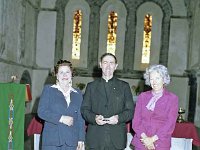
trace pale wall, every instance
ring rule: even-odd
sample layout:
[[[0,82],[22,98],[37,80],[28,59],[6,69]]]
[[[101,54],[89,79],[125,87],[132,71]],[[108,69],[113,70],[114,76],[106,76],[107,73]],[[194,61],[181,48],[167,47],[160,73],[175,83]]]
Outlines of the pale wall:
[[[40,67],[52,68],[54,65],[55,46],[55,42],[56,24],[56,12],[45,11],[41,11],[39,14],[38,19],[37,30],[37,34],[36,53],[36,64]]]
[[[184,77],[171,77],[171,82],[169,86],[167,88],[172,92],[176,94],[179,98],[179,107],[180,107],[186,110],[186,113],[183,115],[185,119],[187,119],[188,111],[189,104],[188,106],[189,98],[189,93],[188,78]]]
[[[170,39],[169,46],[168,63],[168,67],[170,74],[182,75],[185,71],[187,67],[187,63],[188,45],[188,25],[188,21],[185,19],[173,18],[171,19],[170,32]]]

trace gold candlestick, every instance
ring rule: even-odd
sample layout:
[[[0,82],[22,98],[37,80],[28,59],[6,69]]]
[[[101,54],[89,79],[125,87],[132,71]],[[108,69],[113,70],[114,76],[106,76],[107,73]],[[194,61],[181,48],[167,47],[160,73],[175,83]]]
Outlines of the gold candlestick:
[[[184,109],[180,107],[178,111],[178,115],[179,113],[177,120],[178,124],[179,123],[185,122],[184,121],[182,114],[186,113],[185,112],[185,110]]]

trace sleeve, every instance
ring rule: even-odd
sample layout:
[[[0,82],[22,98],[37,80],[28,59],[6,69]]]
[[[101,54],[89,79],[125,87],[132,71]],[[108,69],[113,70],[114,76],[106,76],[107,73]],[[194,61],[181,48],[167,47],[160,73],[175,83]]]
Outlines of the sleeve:
[[[143,94],[141,93],[138,97],[138,101],[137,99],[134,115],[134,117],[132,121],[132,128],[135,132],[137,137],[140,138],[142,133],[143,133],[147,134],[145,132],[145,128],[143,127],[142,120],[142,108]]]
[[[79,141],[85,141],[85,122],[81,114],[80,108],[79,110],[78,113],[79,130]],[[79,108],[81,107],[81,102],[82,104],[83,98],[82,93],[79,92],[80,96],[80,103]]]
[[[122,113],[118,114],[119,118],[119,123],[125,123],[129,121],[133,118],[133,112],[134,108],[133,97],[128,83],[125,83],[124,91],[125,95],[124,96],[125,106]]]
[[[59,124],[59,121],[62,115],[61,114],[57,114],[54,112],[53,112],[49,109],[50,105],[54,105],[52,104],[51,104],[50,100],[51,98],[50,93],[49,89],[50,91],[50,86],[45,86],[42,92],[42,95],[41,95],[38,107],[38,116],[42,119],[48,122],[50,122],[54,124]]]
[[[92,124],[96,124],[95,118],[96,116],[96,114],[92,112],[92,108],[91,95],[91,87],[90,83],[89,83],[86,88],[86,90],[84,96],[84,97],[81,108],[81,112],[83,116],[83,117],[88,123]]]
[[[176,95],[172,95],[174,96],[170,97],[170,99],[169,112],[166,114],[168,119],[167,118],[167,123],[161,128],[156,132],[156,136],[157,135],[159,139],[171,136],[174,130],[176,124],[176,120],[178,115],[178,97]]]

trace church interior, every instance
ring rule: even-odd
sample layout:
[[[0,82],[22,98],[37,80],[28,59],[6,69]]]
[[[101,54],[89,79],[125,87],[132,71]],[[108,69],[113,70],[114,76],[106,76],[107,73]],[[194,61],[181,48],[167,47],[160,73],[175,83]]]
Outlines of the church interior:
[[[200,32],[200,0],[0,0],[0,82],[5,83],[14,82],[20,84],[29,84],[32,97],[31,101],[24,101],[25,105],[24,142],[24,150],[33,150],[33,137],[26,134],[26,130],[31,119],[36,113],[38,104],[42,90],[45,84],[51,84],[55,82],[53,71],[54,66],[59,59],[65,59],[71,61],[75,70],[75,75],[73,78],[73,86],[81,89],[84,93],[85,87],[88,83],[101,76],[101,71],[98,63],[102,54],[107,52],[112,53],[118,58],[118,67],[115,74],[118,78],[128,82],[132,90],[134,96],[148,88],[144,85],[143,74],[146,68],[152,64],[160,64],[164,65],[168,68],[171,78],[171,83],[167,88],[175,93],[179,98],[179,107],[185,111],[183,115],[184,120],[195,124],[200,137]],[[16,76],[16,80],[12,81],[11,76]],[[194,150],[200,148],[193,146]]]

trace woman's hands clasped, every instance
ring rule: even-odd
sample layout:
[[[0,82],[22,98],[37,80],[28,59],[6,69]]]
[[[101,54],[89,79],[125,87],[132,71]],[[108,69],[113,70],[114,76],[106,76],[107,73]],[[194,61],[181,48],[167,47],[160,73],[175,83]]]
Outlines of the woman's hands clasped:
[[[62,116],[60,120],[60,122],[68,126],[72,126],[73,124],[73,117],[67,116]]]
[[[146,148],[149,150],[155,150],[154,142],[151,137],[145,137],[147,138],[142,138],[141,141],[145,147]]]
[[[155,135],[151,137],[149,137],[144,133],[141,134],[141,139],[140,140],[145,147],[146,148],[149,150],[155,150],[155,143],[158,139],[158,137],[159,136]]]

